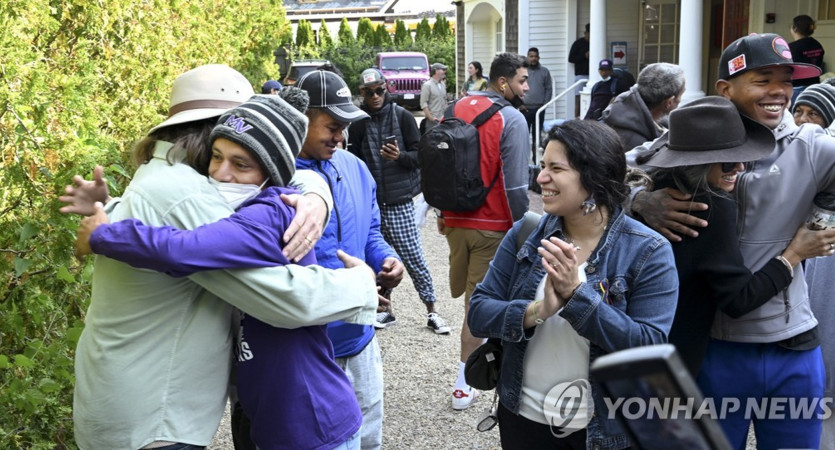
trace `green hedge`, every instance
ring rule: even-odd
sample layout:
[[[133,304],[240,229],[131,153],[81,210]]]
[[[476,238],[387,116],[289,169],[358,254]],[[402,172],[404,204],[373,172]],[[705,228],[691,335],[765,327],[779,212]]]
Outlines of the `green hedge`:
[[[0,406],[0,448],[74,448],[71,414],[73,377],[72,358],[88,304],[91,273],[89,261],[78,261],[71,257],[77,218],[59,214],[57,196],[75,173],[88,175],[97,163],[105,166],[115,194],[134,170],[126,164],[129,147],[166,114],[172,79],[186,70],[207,63],[225,63],[239,70],[257,87],[276,72],[272,53],[286,18],[280,1],[254,0],[225,1],[133,0],[3,0],[0,4],[0,176],[0,269],[4,280],[0,284]]]
[[[134,169],[127,164],[130,146],[166,115],[171,83],[178,74],[204,63],[225,63],[241,71],[257,89],[266,78],[279,79],[272,52],[288,29],[281,1],[257,0],[222,1],[98,0],[2,0],[0,7],[0,186],[0,303],[0,419],[0,448],[74,448],[72,418],[73,355],[88,304],[92,266],[88,260],[78,262],[71,255],[78,218],[59,214],[57,197],[75,174],[88,175],[97,163],[105,166],[114,195],[125,185]],[[361,70],[372,65],[374,54],[355,45],[349,51],[329,50],[333,61],[345,71],[348,84],[354,89]],[[426,52],[431,62],[440,61],[454,68],[454,39],[447,38],[441,42],[414,44],[409,48]]]

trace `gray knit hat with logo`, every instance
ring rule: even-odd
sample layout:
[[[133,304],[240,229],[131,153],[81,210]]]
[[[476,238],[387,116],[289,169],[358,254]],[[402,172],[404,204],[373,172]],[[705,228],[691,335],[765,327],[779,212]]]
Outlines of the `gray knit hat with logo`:
[[[835,119],[835,87],[829,84],[822,83],[809,86],[800,93],[792,106],[792,112],[793,114],[798,105],[805,105],[815,110],[821,114],[825,122],[825,127],[831,125]]]
[[[272,186],[287,186],[295,171],[295,160],[306,137],[308,126],[308,120],[305,114],[309,101],[307,93],[300,89],[287,87],[277,95],[255,95],[242,104],[225,112],[219,119],[210,136],[210,141],[220,138],[225,138],[240,145],[257,158],[269,176]]]

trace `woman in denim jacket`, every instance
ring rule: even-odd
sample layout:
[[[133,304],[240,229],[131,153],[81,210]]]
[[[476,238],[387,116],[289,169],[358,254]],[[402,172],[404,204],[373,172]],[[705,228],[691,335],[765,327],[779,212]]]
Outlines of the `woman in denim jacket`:
[[[626,165],[616,133],[598,122],[573,120],[551,129],[537,181],[541,186],[545,215],[520,249],[515,244],[521,221],[506,235],[484,279],[473,294],[468,323],[475,337],[502,338],[503,354],[498,389],[500,402],[498,414],[502,448],[533,448],[619,449],[631,446],[628,439],[605,406],[599,384],[589,377],[589,365],[600,355],[637,346],[665,343],[674,316],[678,291],[678,282],[671,245],[662,236],[624,214],[620,206],[629,191],[624,182]]]

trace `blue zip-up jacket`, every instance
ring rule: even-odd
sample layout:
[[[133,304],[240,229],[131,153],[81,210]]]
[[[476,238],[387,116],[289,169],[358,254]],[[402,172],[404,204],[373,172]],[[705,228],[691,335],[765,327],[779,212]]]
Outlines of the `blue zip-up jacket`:
[[[328,160],[312,160],[299,157],[296,161],[296,169],[310,169],[321,175],[327,183],[334,199],[334,206],[329,222],[315,248],[318,263],[327,268],[343,268],[343,264],[336,255],[338,249],[365,261],[377,274],[382,268],[383,261],[390,256],[399,259],[396,253],[384,239],[380,230],[380,216],[376,194],[376,184],[366,165],[358,158],[347,151],[339,150]],[[355,355],[364,349],[374,336],[373,326],[347,324],[341,321],[328,324],[328,333],[334,346],[335,357],[345,357]],[[345,295],[353,295],[349,291]]]
[[[587,281],[581,284],[559,313],[580,335],[590,341],[589,365],[601,355],[633,347],[665,343],[674,317],[678,294],[678,279],[670,243],[659,234],[627,216],[618,208],[612,215],[605,233],[587,261],[586,272]],[[564,239],[561,218],[545,214],[537,227],[517,251],[516,240],[522,221],[517,222],[504,238],[482,283],[478,284],[471,299],[468,322],[472,334],[477,337],[502,339],[503,350],[498,389],[500,402],[512,412],[518,413],[523,376],[523,363],[528,342],[534,335],[536,328],[527,329],[523,327],[525,311],[532,300],[545,273],[537,249],[541,240],[553,235]],[[614,419],[609,419],[600,385],[590,376],[595,412],[587,428],[586,447],[590,449],[613,450],[629,447],[630,442]],[[609,284],[608,292],[601,294],[601,284]]]

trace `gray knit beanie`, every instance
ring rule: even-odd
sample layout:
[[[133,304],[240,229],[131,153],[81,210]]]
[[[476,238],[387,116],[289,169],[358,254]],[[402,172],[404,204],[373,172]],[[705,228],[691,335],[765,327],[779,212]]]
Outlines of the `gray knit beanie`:
[[[245,102],[221,115],[210,135],[210,141],[220,138],[225,138],[240,145],[255,156],[268,174],[272,186],[287,186],[295,171],[295,160],[307,135],[308,120],[305,114],[309,100],[305,92],[297,88],[285,88],[277,95],[255,95]]]
[[[835,119],[835,87],[825,83],[811,85],[803,90],[796,99],[792,107],[793,114],[798,105],[805,105],[815,110],[821,114],[825,122],[825,127],[828,127]]]

